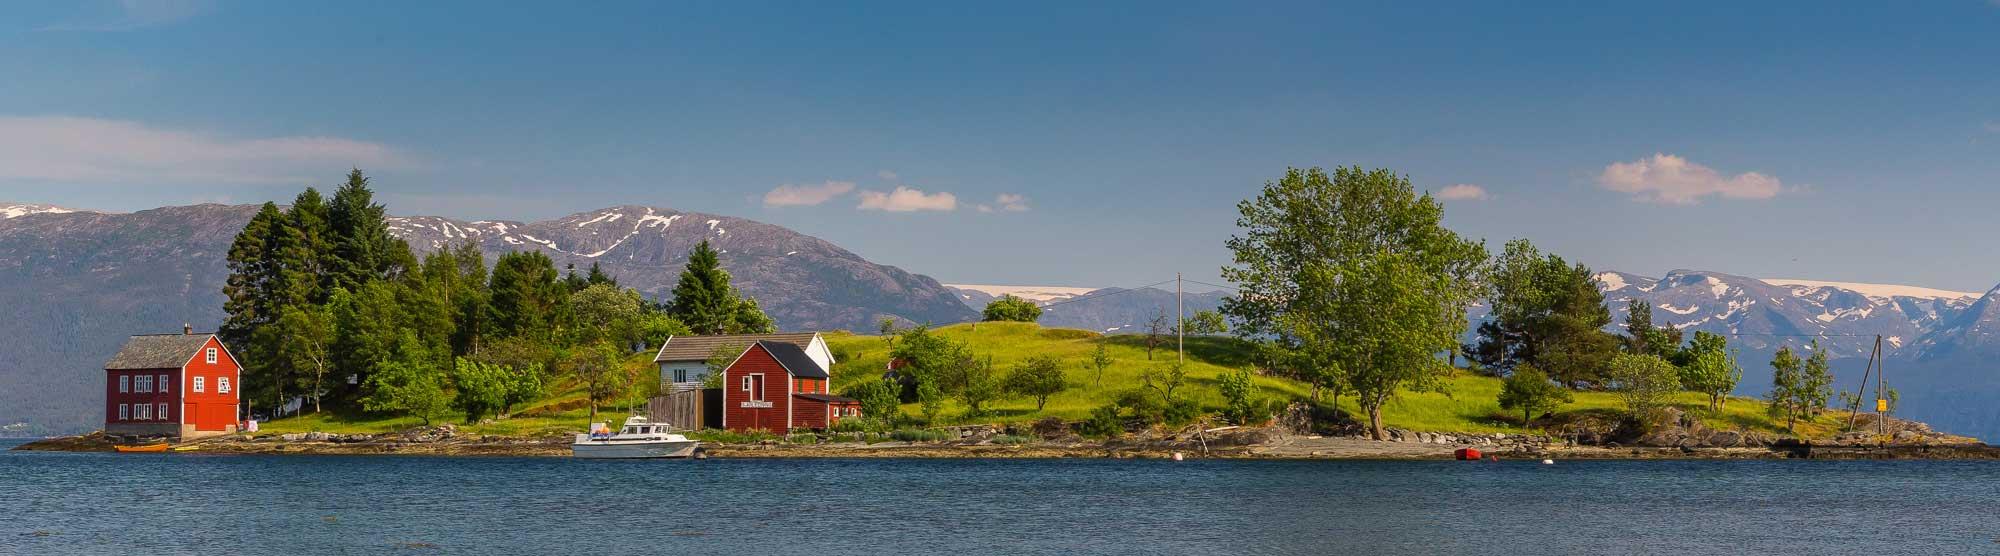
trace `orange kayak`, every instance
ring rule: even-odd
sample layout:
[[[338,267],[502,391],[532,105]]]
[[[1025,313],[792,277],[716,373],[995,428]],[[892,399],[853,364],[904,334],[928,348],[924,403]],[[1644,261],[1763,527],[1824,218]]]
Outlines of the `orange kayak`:
[[[136,446],[114,446],[115,451],[123,453],[153,453],[168,451],[169,445],[165,443]]]

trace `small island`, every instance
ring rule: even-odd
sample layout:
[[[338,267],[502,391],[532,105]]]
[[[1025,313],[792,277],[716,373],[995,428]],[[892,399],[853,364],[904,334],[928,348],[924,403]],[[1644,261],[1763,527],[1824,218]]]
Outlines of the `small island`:
[[[778,334],[755,300],[738,293],[707,241],[694,247],[668,302],[652,300],[595,267],[560,269],[538,250],[509,253],[489,266],[475,245],[437,245],[423,251],[394,238],[364,174],[355,169],[329,201],[310,188],[285,209],[268,203],[238,236],[230,254],[227,317],[206,362],[241,360],[241,424],[153,429],[126,422],[138,418],[179,422],[165,402],[142,413],[113,410],[103,433],[24,444],[27,450],[104,450],[165,437],[179,450],[224,453],[566,455],[568,439],[587,425],[639,414],[682,427],[717,457],[1163,457],[1435,459],[1477,453],[1492,458],[1988,458],[1995,452],[1977,441],[1893,417],[1897,394],[1877,381],[1874,412],[1861,411],[1864,392],[1835,391],[1826,353],[1816,342],[1786,343],[1773,357],[1770,395],[1738,398],[1744,365],[1725,336],[1654,324],[1649,304],[1629,302],[1619,334],[1594,272],[1518,239],[1497,255],[1441,226],[1441,206],[1392,171],[1341,168],[1290,171],[1241,206],[1243,234],[1228,241],[1238,264],[1223,270],[1236,292],[1220,311],[1155,315],[1135,334],[1038,327],[1043,306],[1006,294],[990,302],[977,322],[931,326],[883,318],[875,335],[840,332]],[[155,394],[151,367],[107,364],[107,389]],[[1477,299],[1489,309],[1465,344],[1466,308]],[[175,377],[178,388],[202,392],[201,383]],[[186,355],[140,351],[178,361]]]

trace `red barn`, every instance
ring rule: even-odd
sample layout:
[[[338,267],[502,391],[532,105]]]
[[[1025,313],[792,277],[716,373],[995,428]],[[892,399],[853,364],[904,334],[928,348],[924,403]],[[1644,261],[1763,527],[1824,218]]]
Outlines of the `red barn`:
[[[787,434],[793,429],[821,429],[830,427],[842,418],[859,417],[859,401],[828,394],[829,373],[796,344],[767,340],[754,343],[723,371],[723,396],[722,427],[732,431],[765,430],[778,434]]]
[[[107,434],[188,438],[229,433],[237,431],[241,367],[239,363],[213,334],[195,334],[185,326],[181,334],[133,335],[112,359],[105,364],[106,378],[105,430]]]

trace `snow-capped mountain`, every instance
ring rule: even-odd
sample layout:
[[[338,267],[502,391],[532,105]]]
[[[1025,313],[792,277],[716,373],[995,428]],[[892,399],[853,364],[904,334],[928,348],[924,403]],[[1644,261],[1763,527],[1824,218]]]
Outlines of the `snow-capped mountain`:
[[[1816,338],[1836,357],[1866,357],[1872,348],[1875,334],[1883,336],[1885,350],[1895,353],[1935,343],[1927,341],[1939,325],[1958,316],[1979,301],[1976,294],[1918,287],[1783,279],[1765,280],[1709,271],[1675,270],[1657,279],[1614,271],[1597,274],[1617,325],[1622,327],[1627,300],[1638,297],[1652,305],[1655,324],[1670,324],[1680,329],[1732,335],[1732,343],[1755,350],[1775,349],[1779,344],[1801,345]]]
[[[10,203],[0,202],[0,220],[4,220],[38,214],[63,214],[83,211],[44,204]]]

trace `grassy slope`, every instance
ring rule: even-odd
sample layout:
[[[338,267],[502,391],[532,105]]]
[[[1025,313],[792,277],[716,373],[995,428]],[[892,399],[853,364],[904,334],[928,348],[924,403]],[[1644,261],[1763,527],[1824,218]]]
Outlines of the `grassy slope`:
[[[1148,362],[1142,336],[1104,336],[1083,330],[1045,328],[1023,323],[957,324],[937,329],[935,333],[968,343],[978,356],[991,356],[997,368],[1006,373],[1016,362],[1034,355],[1053,355],[1065,361],[1073,388],[1050,399],[1045,410],[1036,413],[1032,399],[1009,399],[995,404],[996,414],[985,421],[1016,422],[1051,416],[1077,421],[1124,392],[1141,387],[1139,372],[1150,365],[1164,364],[1175,358],[1171,342],[1156,351]],[[1450,380],[1447,393],[1401,393],[1383,410],[1387,426],[1426,431],[1473,432],[1526,432],[1516,421],[1519,416],[1500,410],[1496,400],[1501,380],[1461,372]],[[515,408],[515,417],[482,425],[459,425],[464,433],[502,435],[566,434],[582,431],[588,420],[580,389],[566,384],[549,398]],[[1249,344],[1228,337],[1189,337],[1187,343],[1190,382],[1183,391],[1211,409],[1223,404],[1215,379],[1224,370],[1251,367]],[[826,338],[838,361],[834,371],[834,390],[876,376],[886,367],[890,346],[884,337],[831,332]],[[289,432],[377,433],[406,429],[421,423],[413,417],[307,415],[263,424],[263,432],[275,434]],[[1702,418],[1711,428],[1779,432],[1783,426],[1766,415],[1763,401],[1733,397],[1719,416],[1707,413],[1703,396],[1682,392],[1674,402]],[[1577,392],[1574,401],[1560,412],[1619,411],[1623,405],[1614,394],[1602,392]],[[1307,386],[1290,380],[1260,376],[1256,380],[1264,395],[1292,398],[1307,396]],[[1800,423],[1798,433],[1819,438],[1837,432],[1845,412],[1833,412],[1816,423]],[[1099,384],[1087,361],[1097,345],[1104,344],[1115,361]],[[615,423],[624,419],[622,402],[601,408],[597,421]],[[1352,397],[1340,399],[1340,407],[1353,415],[1362,415]],[[944,418],[951,421],[964,410],[955,400],[947,405]],[[920,414],[916,404],[905,404],[905,415]]]
[[[980,356],[990,356],[1002,373],[1026,357],[1045,354],[1062,358],[1069,368],[1073,389],[1051,398],[1045,411],[1036,414],[1032,400],[1019,399],[1000,402],[994,421],[1018,421],[1050,416],[1081,420],[1093,408],[1111,402],[1118,394],[1141,386],[1138,375],[1147,366],[1172,361],[1174,354],[1171,342],[1147,361],[1142,337],[1132,335],[1104,336],[1081,330],[1044,328],[1022,323],[959,324],[935,330],[941,335],[965,342]],[[1516,414],[1501,411],[1496,400],[1501,380],[1462,372],[1450,380],[1446,393],[1401,393],[1383,409],[1387,426],[1427,431],[1524,433]],[[1216,387],[1216,376],[1224,370],[1251,367],[1249,344],[1228,337],[1187,338],[1190,383],[1186,391],[1211,409],[1224,403]],[[886,364],[890,347],[884,337],[834,333],[827,338],[837,357],[834,384],[836,391],[847,384],[877,375]],[[1696,393],[1681,393],[1674,403],[1702,417],[1710,428],[1778,432],[1783,426],[1766,415],[1764,403],[1756,399],[1732,398],[1718,416],[1705,411],[1706,398]],[[1574,403],[1563,407],[1562,412],[1622,410],[1622,401],[1608,392],[1577,392]],[[1303,383],[1261,376],[1256,379],[1266,396],[1303,397],[1310,391]],[[1816,423],[1800,423],[1797,432],[1807,436],[1827,436],[1836,432],[1845,412],[1833,412]],[[1102,343],[1116,361],[1105,373],[1102,387],[1095,384],[1094,371],[1086,368],[1090,353]],[[1340,399],[1340,407],[1353,415],[1362,415],[1353,397]],[[947,419],[963,411],[955,402],[944,411]],[[914,403],[903,406],[909,416],[919,413]]]

